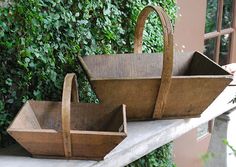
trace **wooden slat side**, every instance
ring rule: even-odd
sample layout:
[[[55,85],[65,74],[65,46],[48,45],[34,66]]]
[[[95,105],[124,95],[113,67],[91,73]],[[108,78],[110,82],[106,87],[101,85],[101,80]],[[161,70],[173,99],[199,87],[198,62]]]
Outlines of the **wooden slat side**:
[[[225,78],[226,79],[220,78],[191,78],[185,79],[173,79],[173,80],[170,92],[167,100],[168,104],[164,113],[163,117],[168,117],[166,118],[173,117],[179,118],[188,116],[189,114],[189,117],[193,116],[194,117],[200,115],[215,99],[225,88],[230,82],[232,80]]]
[[[198,52],[195,52],[194,56],[189,69],[188,74],[189,75],[209,75],[210,78],[210,75],[226,75],[230,76],[231,75],[217,64],[204,55]]]
[[[78,104],[72,103],[71,110],[71,115],[72,113],[71,120],[71,129],[73,130],[77,130],[98,131],[106,131],[117,132],[119,131],[119,127],[123,124],[122,110],[120,110],[120,105],[111,106],[99,104],[82,103]]]
[[[44,129],[50,129],[61,130],[61,102],[43,101],[38,101],[30,100],[29,102],[32,108],[35,112],[36,117],[40,124],[43,130]]]
[[[96,81],[92,81],[95,88],[95,90],[99,96],[98,97],[101,103],[105,105],[111,106],[115,106],[119,104],[124,104],[128,107],[126,109],[127,111],[127,119],[130,120],[130,118],[135,119],[140,119],[151,118],[154,110],[155,101],[156,97],[159,87],[160,83],[160,80],[154,79],[151,80],[112,80]]]
[[[114,109],[111,113],[109,117],[103,126],[101,130],[104,129],[104,131],[116,132],[120,132],[123,131],[123,113],[121,109],[122,108],[120,105],[119,107]]]
[[[123,118],[124,134],[125,132],[126,136],[128,132],[127,131],[127,124],[126,111],[126,105],[123,104],[122,106]]]
[[[73,148],[72,146],[73,156],[82,158],[83,159],[101,159],[119,144],[125,137],[126,136],[117,136],[109,135],[89,134],[74,134],[73,132],[72,136],[72,140]]]
[[[41,127],[38,121],[32,108],[31,107],[29,102],[26,102],[19,112],[17,116],[14,120],[10,127],[10,128],[17,129],[41,129]]]
[[[110,78],[114,79],[119,78],[141,78],[156,77],[161,76],[163,62],[163,58],[162,54],[156,53],[147,54],[125,54],[109,55],[105,55],[87,56],[83,58],[84,64],[87,66],[83,68],[89,68],[89,73],[92,73],[89,79],[93,80],[94,79]],[[193,53],[177,53],[174,55],[174,59],[173,76],[180,76],[185,74],[188,67],[190,63]],[[85,70],[86,74],[88,71]]]
[[[188,111],[191,107],[193,111],[189,112],[189,115],[195,117],[196,115],[200,115],[203,110],[210,104],[231,81],[231,78],[226,75],[223,75],[214,77],[205,76],[184,77],[172,78],[172,85],[168,96],[166,110],[163,116],[166,117],[172,117],[178,118],[183,116],[187,116]],[[122,103],[127,105],[127,120],[148,120],[152,119],[152,112],[153,112],[156,94],[160,80],[152,79],[148,79],[144,80],[101,80],[103,81],[96,80],[92,82],[96,88],[95,90],[99,96],[100,101],[105,105],[109,105],[114,106]]]
[[[45,131],[39,132],[31,132],[13,131],[9,131],[10,135],[28,151],[32,154],[35,155],[51,155],[64,156],[64,153],[62,139],[62,134],[57,132],[49,132]]]

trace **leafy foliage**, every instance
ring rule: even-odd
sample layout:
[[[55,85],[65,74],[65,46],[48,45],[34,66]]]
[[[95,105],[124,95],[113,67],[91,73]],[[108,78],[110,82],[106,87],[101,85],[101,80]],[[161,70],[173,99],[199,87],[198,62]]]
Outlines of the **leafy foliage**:
[[[202,161],[203,159],[204,164],[207,164],[214,159],[218,159],[217,158],[222,156],[222,152],[207,152],[207,153],[201,156]],[[227,139],[222,139],[222,143],[226,146],[232,151],[228,152],[229,155],[232,154],[236,157],[236,149],[229,143]]]
[[[205,31],[206,33],[211,32],[215,30],[216,30],[217,22],[216,23],[217,18],[217,14],[218,0],[207,0],[207,4],[206,19]]]
[[[229,143],[227,139],[223,139],[222,143],[223,141],[223,145],[224,144],[230,148],[230,149],[233,153],[236,158],[236,149]]]
[[[16,0],[4,7],[0,8],[0,60],[1,64],[0,77],[0,133],[3,139],[7,127],[17,112],[26,100],[31,99],[42,100],[61,100],[62,86],[65,74],[71,72],[75,72],[78,77],[80,100],[86,102],[98,102],[98,101],[79,65],[77,55],[85,55],[108,54],[132,52],[133,48],[133,39],[134,29],[137,17],[142,8],[148,4],[159,5],[163,7],[174,22],[175,16],[175,4],[174,0],[138,0],[128,1],[122,0],[118,1],[88,0],[81,1],[67,0]],[[160,25],[160,21],[155,18],[155,15],[151,15],[144,32],[144,52],[157,52],[162,51],[163,42],[162,37],[162,29]]]
[[[207,0],[207,4],[206,19],[205,32],[207,33],[211,32],[216,31],[217,27],[217,12],[219,12],[218,8],[219,2],[218,0]],[[222,23],[222,29],[228,28],[232,26],[232,16],[233,4],[233,0],[225,0],[223,4],[223,8]]]
[[[171,160],[172,158],[171,154],[169,150],[171,150],[171,146],[172,145],[168,144],[161,147],[161,148],[154,151],[143,157],[128,165],[126,166],[129,167],[175,167]]]
[[[208,152],[204,154],[201,156],[201,157],[202,162],[205,164],[206,164],[210,161],[215,157],[215,154],[212,152]]]
[[[217,30],[217,13],[219,13],[218,7],[220,1],[216,0],[207,0],[206,22],[205,27],[205,33],[208,33],[213,32]],[[230,59],[229,58],[230,46],[229,48],[230,42],[230,34],[226,34],[221,36],[220,45],[219,61],[217,63],[221,64],[219,65],[224,65],[228,64]],[[220,29],[224,29],[232,27],[233,5],[233,0],[225,0],[223,4],[222,23],[222,28]],[[205,40],[205,53],[210,59],[215,60],[215,50],[217,46],[216,39],[216,37]]]

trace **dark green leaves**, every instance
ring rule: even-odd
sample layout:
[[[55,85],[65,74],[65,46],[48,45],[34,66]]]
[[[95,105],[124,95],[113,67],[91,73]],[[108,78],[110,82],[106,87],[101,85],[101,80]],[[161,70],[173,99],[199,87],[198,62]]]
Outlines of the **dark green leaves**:
[[[83,55],[109,54],[120,53],[133,52],[133,39],[136,20],[138,14],[144,6],[150,3],[162,5],[170,15],[173,21],[175,16],[175,4],[173,0],[161,1],[143,1],[137,0],[129,1],[125,0],[115,1],[92,0],[81,1],[43,0],[15,0],[12,4],[4,8],[0,8],[0,61],[1,65],[0,76],[0,134],[5,132],[6,127],[23,104],[27,99],[46,100],[61,100],[62,87],[64,76],[69,72],[73,72],[77,73],[80,93],[80,101],[99,103],[79,65],[77,55]],[[144,40],[144,52],[152,52],[161,51],[163,43],[160,24],[153,14],[145,29]],[[150,161],[140,160],[140,164],[145,163],[156,164],[155,156],[151,155]]]
[[[175,166],[172,162],[172,156],[171,152],[172,148],[171,149],[171,144],[167,144],[158,149],[139,159],[132,163],[126,166],[129,167],[175,167]]]

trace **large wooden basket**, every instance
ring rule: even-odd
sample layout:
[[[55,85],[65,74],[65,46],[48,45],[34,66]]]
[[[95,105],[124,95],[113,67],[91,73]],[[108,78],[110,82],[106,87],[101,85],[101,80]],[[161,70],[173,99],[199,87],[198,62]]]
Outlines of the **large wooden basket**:
[[[40,101],[28,101],[22,108],[8,129],[8,133],[27,150],[34,156],[41,156],[78,159],[94,159],[98,160],[101,159],[115,147],[127,136],[127,129],[126,122],[125,105],[121,105],[110,107],[105,105],[95,104],[78,103],[78,96],[77,92],[76,79],[74,74],[69,74],[65,77],[62,102]],[[71,94],[73,102],[71,104]]]
[[[160,7],[146,6],[141,12],[138,18],[135,33],[134,50],[134,54],[102,55],[79,57],[81,65],[85,71],[94,90],[101,102],[106,105],[110,105],[127,104],[127,116],[128,120],[141,120],[152,119],[171,118],[198,117],[204,111],[232,80],[232,76],[218,65],[199,52],[173,54],[173,32],[171,23],[166,13]],[[158,14],[161,20],[163,26],[164,38],[164,51],[163,55],[158,53],[146,54],[142,54],[142,39],[145,21],[152,10]]]

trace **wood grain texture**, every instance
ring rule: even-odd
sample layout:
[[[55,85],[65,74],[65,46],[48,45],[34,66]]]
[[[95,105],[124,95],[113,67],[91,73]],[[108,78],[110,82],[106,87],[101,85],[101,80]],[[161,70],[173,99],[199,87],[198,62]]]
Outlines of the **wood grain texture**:
[[[120,104],[127,104],[127,116],[128,120],[143,120],[169,118],[195,117],[200,115],[204,110],[232,80],[232,76],[218,65],[202,54],[198,52],[173,54],[173,32],[171,23],[167,15],[162,8],[153,6],[147,6],[141,11],[136,25],[134,41],[134,54],[100,55],[79,57],[80,63],[84,70],[96,94],[102,103],[113,106]],[[164,51],[163,55],[158,53],[146,54],[142,54],[142,46],[143,32],[146,19],[151,12],[155,12],[159,17],[163,26],[164,42]],[[172,107],[176,105],[176,109]],[[206,96],[202,97],[203,93]]]
[[[72,86],[74,88],[76,87],[71,85],[73,84],[74,86],[75,80],[75,75],[71,74],[67,74],[64,80],[63,88],[62,103],[62,113],[61,111],[62,117],[62,128],[63,140],[65,157],[69,159],[72,155],[71,148],[71,141],[70,128],[71,130],[70,123],[70,115],[71,109],[70,105],[71,101],[71,95],[77,95],[72,93],[72,92],[76,90],[72,90]],[[73,98],[79,98],[77,97],[79,96],[75,97]],[[77,93],[77,90],[76,91]]]
[[[88,76],[89,76],[90,80],[115,79],[125,78],[128,79],[137,79],[154,78],[161,77],[161,75],[163,64],[163,53],[143,53],[141,54],[126,54],[106,55],[86,56],[80,59],[86,66],[82,66],[86,72],[89,72]],[[172,74],[174,76],[182,76],[186,75],[186,70],[190,67],[194,52],[190,52],[188,53],[175,53],[173,60],[173,65],[174,63]],[[86,70],[87,67],[90,70]]]
[[[87,65],[82,68],[89,68],[90,76],[93,76],[89,80],[101,103],[105,105],[114,106],[121,104],[126,104],[127,108],[127,117],[129,121],[134,120],[148,120],[153,119],[153,112],[155,107],[157,94],[159,91],[161,80],[161,74],[163,63],[163,55],[154,53],[152,54],[129,54],[107,55],[85,56],[82,61]],[[204,110],[220,93],[232,80],[232,76],[218,65],[205,56],[198,52],[191,53],[179,53],[174,55],[174,66],[173,68],[171,86],[166,101],[166,107],[162,119],[192,117],[199,117]],[[191,108],[191,112],[186,112]]]
[[[36,101],[30,100],[24,105],[15,119],[8,129],[8,133],[35,157],[61,158],[74,159],[103,159],[104,156],[120,143],[127,135],[126,110],[126,105],[109,106],[101,104],[78,103],[79,99],[78,98],[76,78],[75,74],[68,74],[65,78],[62,102],[40,101]]]
[[[112,151],[101,161],[83,161],[79,160],[77,161],[38,159],[31,158],[20,149],[16,146],[0,149],[0,155],[1,165],[5,167],[10,167],[18,165],[27,166],[42,167],[42,165],[45,167],[57,166],[84,167],[122,167],[140,158],[154,150],[159,147],[174,140],[180,136],[206,122],[213,119],[222,114],[227,112],[231,112],[236,110],[236,104],[230,103],[229,102],[235,95],[236,87],[232,86],[228,86],[217,98],[204,112],[200,118],[184,119],[163,120],[153,121],[148,121],[128,122],[128,128],[129,134],[125,140],[120,144]]]
[[[145,22],[151,12],[155,12],[159,17],[160,18],[163,29],[164,39],[164,44],[163,63],[163,67],[161,75],[161,81],[159,90],[157,94],[157,97],[153,114],[153,118],[161,118],[163,114],[166,103],[166,101],[171,83],[171,78],[173,66],[173,33],[172,26],[170,20],[168,16],[161,7],[157,6],[146,6],[141,12],[139,15],[136,25],[134,41],[134,53],[142,53],[142,43],[143,33]]]
[[[16,123],[10,126],[13,128],[20,128],[37,129],[41,129],[41,127],[38,120],[37,120],[36,116],[31,107],[29,102],[26,102],[17,115],[17,120],[15,117],[14,122]]]

